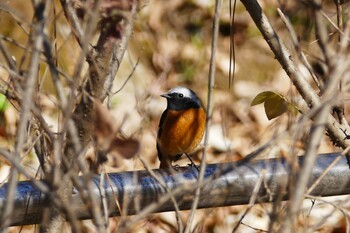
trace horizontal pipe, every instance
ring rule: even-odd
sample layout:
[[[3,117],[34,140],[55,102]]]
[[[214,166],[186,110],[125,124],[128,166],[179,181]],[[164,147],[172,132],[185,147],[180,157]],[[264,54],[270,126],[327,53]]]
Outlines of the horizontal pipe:
[[[162,180],[163,185],[147,171],[138,171],[115,173],[111,173],[104,180],[104,184],[100,186],[100,175],[92,178],[93,183],[92,188],[93,195],[102,203],[101,195],[106,200],[109,216],[116,216],[120,215],[118,204],[124,215],[137,214],[153,203],[158,203],[159,207],[151,212],[174,211],[174,202],[170,200],[169,189],[173,194],[181,211],[190,209],[194,197],[195,189],[198,185],[198,170],[194,167],[180,167],[176,173],[157,169],[151,171]],[[201,188],[201,193],[198,208],[208,208],[235,205],[247,204],[256,189],[256,202],[271,202],[284,190],[288,190],[288,181],[290,177],[289,164],[283,159],[252,160],[248,163],[238,162],[206,165],[205,181]],[[338,160],[335,164],[313,189],[310,195],[321,196],[329,196],[350,194],[350,173],[346,158],[337,153],[319,155],[315,164],[309,184],[313,185],[333,161]],[[46,204],[46,197],[30,181],[18,182],[15,200],[15,207],[12,220],[12,225],[40,224],[41,215]],[[79,192],[75,188],[72,198],[77,218],[82,219],[91,219],[91,211],[87,210]],[[7,185],[5,184],[0,190],[0,209],[5,203]],[[281,199],[288,199],[287,193],[285,191]],[[297,159],[302,163],[302,156]],[[80,183],[84,178],[80,177]]]

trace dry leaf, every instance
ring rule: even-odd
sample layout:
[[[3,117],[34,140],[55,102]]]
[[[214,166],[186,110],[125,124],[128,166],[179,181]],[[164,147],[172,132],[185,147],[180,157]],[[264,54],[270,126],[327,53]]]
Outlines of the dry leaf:
[[[115,138],[111,143],[109,148],[109,152],[116,152],[124,158],[129,159],[133,157],[138,152],[140,147],[139,142],[134,139],[131,138],[127,139]]]
[[[101,102],[97,101],[94,101],[94,137],[97,147],[101,150],[107,151],[111,142],[115,136],[116,134],[114,133],[118,130],[117,129],[114,118],[112,116],[107,108],[103,106]]]
[[[98,158],[94,162],[94,167],[98,166],[103,163],[107,161],[107,154],[114,156],[118,156],[125,159],[129,159],[133,157],[139,150],[140,146],[138,141],[132,138],[126,138],[122,137],[116,124],[114,119],[109,110],[98,101],[94,101],[94,138],[96,150],[96,154]]]

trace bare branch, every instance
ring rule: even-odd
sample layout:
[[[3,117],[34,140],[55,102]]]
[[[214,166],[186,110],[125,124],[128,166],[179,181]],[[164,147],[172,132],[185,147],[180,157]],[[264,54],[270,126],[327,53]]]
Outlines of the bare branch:
[[[20,116],[21,120],[17,129],[17,136],[14,154],[15,162],[19,160],[20,155],[23,150],[23,146],[26,140],[27,136],[27,132],[28,122],[31,117],[31,110],[33,102],[33,98],[35,87],[36,82],[38,75],[39,56],[39,52],[42,46],[44,33],[45,24],[46,24],[48,4],[44,3],[47,1],[41,1],[35,3],[35,17],[37,21],[32,28],[32,36],[31,38],[34,44],[33,45],[34,50],[32,55],[29,73],[21,105],[21,111]],[[2,211],[1,222],[1,228],[3,232],[9,226],[10,222],[10,217],[12,213],[16,188],[18,179],[18,170],[12,167],[11,171],[7,193],[7,197],[6,206],[5,204]]]
[[[96,46],[92,47],[87,56],[87,61],[89,64],[89,78],[83,88],[82,98],[76,107],[72,116],[73,120],[66,121],[67,131],[66,143],[63,160],[64,161],[63,172],[71,175],[66,175],[61,178],[61,185],[57,192],[63,202],[67,202],[70,198],[73,187],[72,179],[74,180],[82,168],[76,160],[77,156],[83,152],[92,139],[92,134],[94,130],[93,125],[93,99],[95,98],[103,101],[109,90],[107,88],[115,76],[110,76],[111,72],[111,63],[113,55],[114,47],[119,45],[123,40],[128,41],[131,32],[127,32],[128,28],[132,28],[133,21],[129,21],[117,16],[110,18],[102,19],[100,24],[100,34]],[[71,5],[66,1],[61,0],[63,8],[68,7],[64,10],[68,18],[69,16],[74,29],[78,32],[77,37],[84,53],[84,48],[88,43],[92,28],[93,22],[95,22],[99,7],[98,3],[95,7],[94,12],[88,20],[87,28],[84,33],[84,38],[80,30],[79,21]],[[58,209],[51,211],[48,225],[47,232],[59,232],[65,219]],[[102,230],[103,228],[101,221],[96,215],[102,212],[98,209],[95,210],[96,221],[98,229]],[[138,9],[138,1],[133,1],[133,8],[136,15],[136,9]],[[80,68],[77,68],[75,74],[79,74]],[[82,63],[81,61],[78,67],[81,67]],[[115,30],[119,31],[115,35]],[[121,58],[124,53],[122,50]]]
[[[328,76],[327,82],[322,90],[322,101],[313,89],[297,67],[285,45],[274,30],[257,2],[253,0],[241,0],[245,6],[279,62],[290,78],[296,88],[307,104],[309,108],[316,112],[309,116],[314,120],[306,150],[306,158],[307,162],[303,164],[296,182],[293,186],[290,203],[287,212],[287,216],[281,229],[284,232],[293,232],[294,222],[305,194],[308,181],[311,174],[311,170],[315,162],[318,148],[325,129],[330,137],[336,145],[346,149],[350,144],[347,140],[344,140],[344,136],[342,132],[349,130],[349,126],[346,120],[340,122],[340,125],[337,121],[330,113],[334,103],[332,100],[337,97],[337,88],[349,64],[347,54],[338,54],[336,60],[334,58],[334,52],[328,44],[327,39],[328,36],[326,27],[323,21],[323,17],[320,11],[321,7],[316,0],[313,4],[315,15],[317,37],[320,47],[328,68],[326,72]],[[347,154],[348,162],[350,157]],[[342,59],[338,56],[344,56]],[[344,119],[341,115],[339,118]]]
[[[208,144],[209,134],[209,128],[211,116],[212,92],[215,82],[215,63],[217,44],[218,40],[219,26],[220,15],[222,2],[221,0],[216,0],[215,7],[215,11],[212,32],[211,57],[210,62],[209,72],[208,93],[207,107],[206,126],[206,132],[204,138],[204,149],[200,165],[200,170],[198,180],[199,184],[203,183],[204,178],[204,174],[206,166],[206,149]],[[191,227],[198,204],[200,196],[201,191],[199,186],[196,190],[189,218],[184,232],[187,233],[191,232]]]

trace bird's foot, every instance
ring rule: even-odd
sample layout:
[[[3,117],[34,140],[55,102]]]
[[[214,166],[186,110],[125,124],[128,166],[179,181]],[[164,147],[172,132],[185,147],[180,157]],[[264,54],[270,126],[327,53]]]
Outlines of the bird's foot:
[[[180,169],[180,165],[177,164],[171,167],[176,171],[179,171]]]
[[[200,168],[199,170],[200,166],[197,166],[197,165],[193,163],[189,163],[188,166],[192,168],[193,167],[195,167],[199,173],[200,170]]]

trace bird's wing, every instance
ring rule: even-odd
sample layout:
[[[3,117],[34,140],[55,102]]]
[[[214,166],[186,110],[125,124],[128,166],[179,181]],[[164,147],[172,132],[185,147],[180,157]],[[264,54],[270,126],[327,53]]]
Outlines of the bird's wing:
[[[157,137],[160,138],[161,135],[163,130],[163,124],[165,120],[165,118],[167,114],[168,110],[166,109],[162,114],[160,120],[158,131]]]

